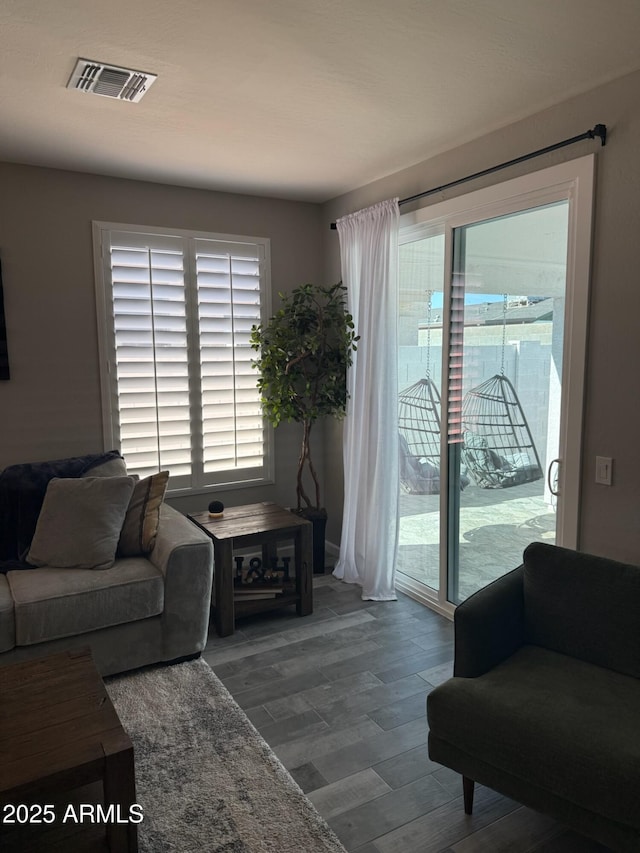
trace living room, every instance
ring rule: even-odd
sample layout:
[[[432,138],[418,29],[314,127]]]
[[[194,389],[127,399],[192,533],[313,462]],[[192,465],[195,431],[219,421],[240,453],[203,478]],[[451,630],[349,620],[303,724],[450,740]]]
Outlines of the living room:
[[[560,75],[530,109],[524,99],[486,125],[475,121],[459,137],[434,136],[366,173],[364,153],[351,169],[355,177],[328,194],[320,185],[336,186],[329,171],[310,187],[247,185],[204,175],[201,184],[191,175],[158,180],[142,157],[135,172],[122,153],[120,163],[83,167],[79,153],[92,142],[76,142],[72,133],[60,134],[56,151],[37,153],[35,140],[52,132],[36,110],[24,110],[28,119],[5,121],[0,141],[0,245],[11,380],[0,383],[0,468],[22,462],[57,459],[112,449],[104,446],[92,226],[93,222],[129,223],[225,234],[259,235],[270,239],[273,308],[279,291],[288,292],[304,281],[335,282],[341,277],[338,235],[329,226],[340,217],[391,197],[405,198],[572,137],[600,122],[607,126],[607,144],[590,139],[510,168],[502,177],[511,178],[595,152],[596,168],[584,412],[582,427],[578,541],[580,550],[629,563],[640,562],[640,532],[637,522],[637,483],[640,461],[635,447],[640,405],[633,391],[639,354],[636,321],[640,308],[634,257],[640,185],[636,135],[640,130],[640,71],[627,50],[629,33],[637,32],[633,4],[620,3],[617,16],[589,5],[592,20],[591,42],[581,30],[582,46],[590,45],[589,73],[566,87]],[[326,541],[337,549],[340,543],[343,498],[342,423],[329,420],[316,428],[315,455],[329,516]],[[271,501],[287,506],[294,501],[297,425],[283,424],[275,432],[275,474],[273,484],[225,490],[225,506]],[[53,97],[84,98],[64,88],[77,55],[94,54],[92,35],[79,33],[75,55],[64,55],[48,79],[40,69],[34,75]],[[10,36],[23,15],[34,46],[41,40],[43,53],[52,35],[37,23],[37,3],[29,2],[1,13]],[[114,53],[97,58],[139,67],[134,38],[129,32],[126,46],[113,41]],[[89,129],[102,108],[138,107],[86,96],[81,120]],[[206,510],[207,496],[195,495],[168,499],[182,514]],[[607,487],[595,482],[595,456],[614,459],[613,486]],[[20,66],[3,74],[4,86],[18,83]],[[502,178],[494,175],[476,179],[473,188],[489,186]],[[330,131],[324,128],[324,143],[330,164],[333,144]],[[108,147],[122,151],[135,145],[111,138]],[[152,99],[162,87],[162,74],[144,98]],[[437,200],[465,193],[469,186],[442,193]],[[576,2],[566,16],[580,18],[584,9]],[[160,60],[151,53],[142,62],[154,70]],[[20,49],[16,40],[2,51],[5,57]],[[185,134],[182,160],[189,162],[189,142]],[[377,125],[373,114],[366,131],[374,136]],[[601,52],[606,22],[609,47]],[[434,113],[429,122],[437,129],[441,118]],[[179,112],[172,113],[172,124],[181,124]],[[620,38],[620,52],[610,47]]]

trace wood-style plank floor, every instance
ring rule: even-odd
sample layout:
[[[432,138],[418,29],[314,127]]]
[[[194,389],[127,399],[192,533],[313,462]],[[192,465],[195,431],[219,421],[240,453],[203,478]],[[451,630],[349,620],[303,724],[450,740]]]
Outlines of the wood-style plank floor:
[[[314,577],[314,614],[300,619],[292,608],[239,621],[232,637],[218,638],[212,627],[204,657],[347,848],[358,853],[604,853],[607,849],[568,830],[555,821],[477,785],[473,817],[464,816],[460,776],[428,760],[425,703],[428,692],[451,675],[453,654],[453,623],[400,593],[398,602],[363,602],[358,588],[326,575]]]

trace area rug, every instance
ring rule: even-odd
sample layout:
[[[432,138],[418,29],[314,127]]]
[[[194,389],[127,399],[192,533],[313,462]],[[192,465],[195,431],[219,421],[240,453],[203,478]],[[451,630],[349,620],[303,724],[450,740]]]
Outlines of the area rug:
[[[134,745],[137,799],[144,812],[144,820],[138,825],[140,853],[336,853],[345,853],[344,848],[208,665],[202,659],[106,679],[107,690]]]

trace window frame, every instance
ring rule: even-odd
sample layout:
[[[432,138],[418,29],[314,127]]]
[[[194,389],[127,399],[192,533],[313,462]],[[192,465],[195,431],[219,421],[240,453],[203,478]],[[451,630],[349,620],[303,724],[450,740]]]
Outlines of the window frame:
[[[102,418],[103,445],[105,450],[120,449],[120,425],[118,399],[116,345],[110,251],[112,243],[111,235],[118,231],[135,235],[150,235],[153,248],[158,248],[162,241],[182,240],[182,256],[184,265],[186,318],[189,357],[188,362],[189,386],[191,483],[185,485],[182,477],[170,478],[167,494],[174,497],[274,484],[274,430],[266,418],[262,417],[264,442],[262,472],[261,476],[236,477],[243,469],[231,469],[205,474],[202,447],[201,391],[202,377],[199,361],[195,361],[194,354],[200,352],[198,337],[200,333],[196,263],[195,247],[199,239],[225,244],[241,243],[259,246],[263,254],[260,260],[260,323],[266,322],[271,314],[270,242],[269,238],[100,221],[92,221],[97,330]]]

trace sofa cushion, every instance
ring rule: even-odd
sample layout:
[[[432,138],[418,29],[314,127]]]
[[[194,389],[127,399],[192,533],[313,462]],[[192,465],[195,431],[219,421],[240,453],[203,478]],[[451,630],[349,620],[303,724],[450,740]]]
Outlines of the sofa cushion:
[[[636,626],[640,609],[640,567],[541,543],[534,543],[525,549],[523,576],[526,643],[536,644],[640,679],[640,632]]]
[[[14,648],[15,644],[15,630],[14,605],[6,575],[0,574],[0,653]]]
[[[160,518],[160,510],[168,484],[169,474],[168,470],[150,476],[136,482],[127,510],[120,535],[117,552],[119,556],[136,556],[149,554],[153,549],[156,540]]]
[[[524,646],[503,663],[478,678],[453,678],[431,692],[428,705],[429,722],[433,735],[472,757],[588,810],[640,829],[640,811],[637,805],[637,792],[640,786],[640,693],[636,679],[540,647]]]
[[[144,558],[119,559],[108,572],[97,572],[80,569],[39,568],[31,571],[11,571],[6,575],[15,604],[16,646],[28,645],[79,634],[160,614],[164,607],[164,584],[162,572]]]
[[[53,479],[49,482],[27,558],[28,562],[38,567],[49,566],[61,568],[102,569],[112,567],[121,530],[135,482],[132,477],[88,477],[68,479]]]

